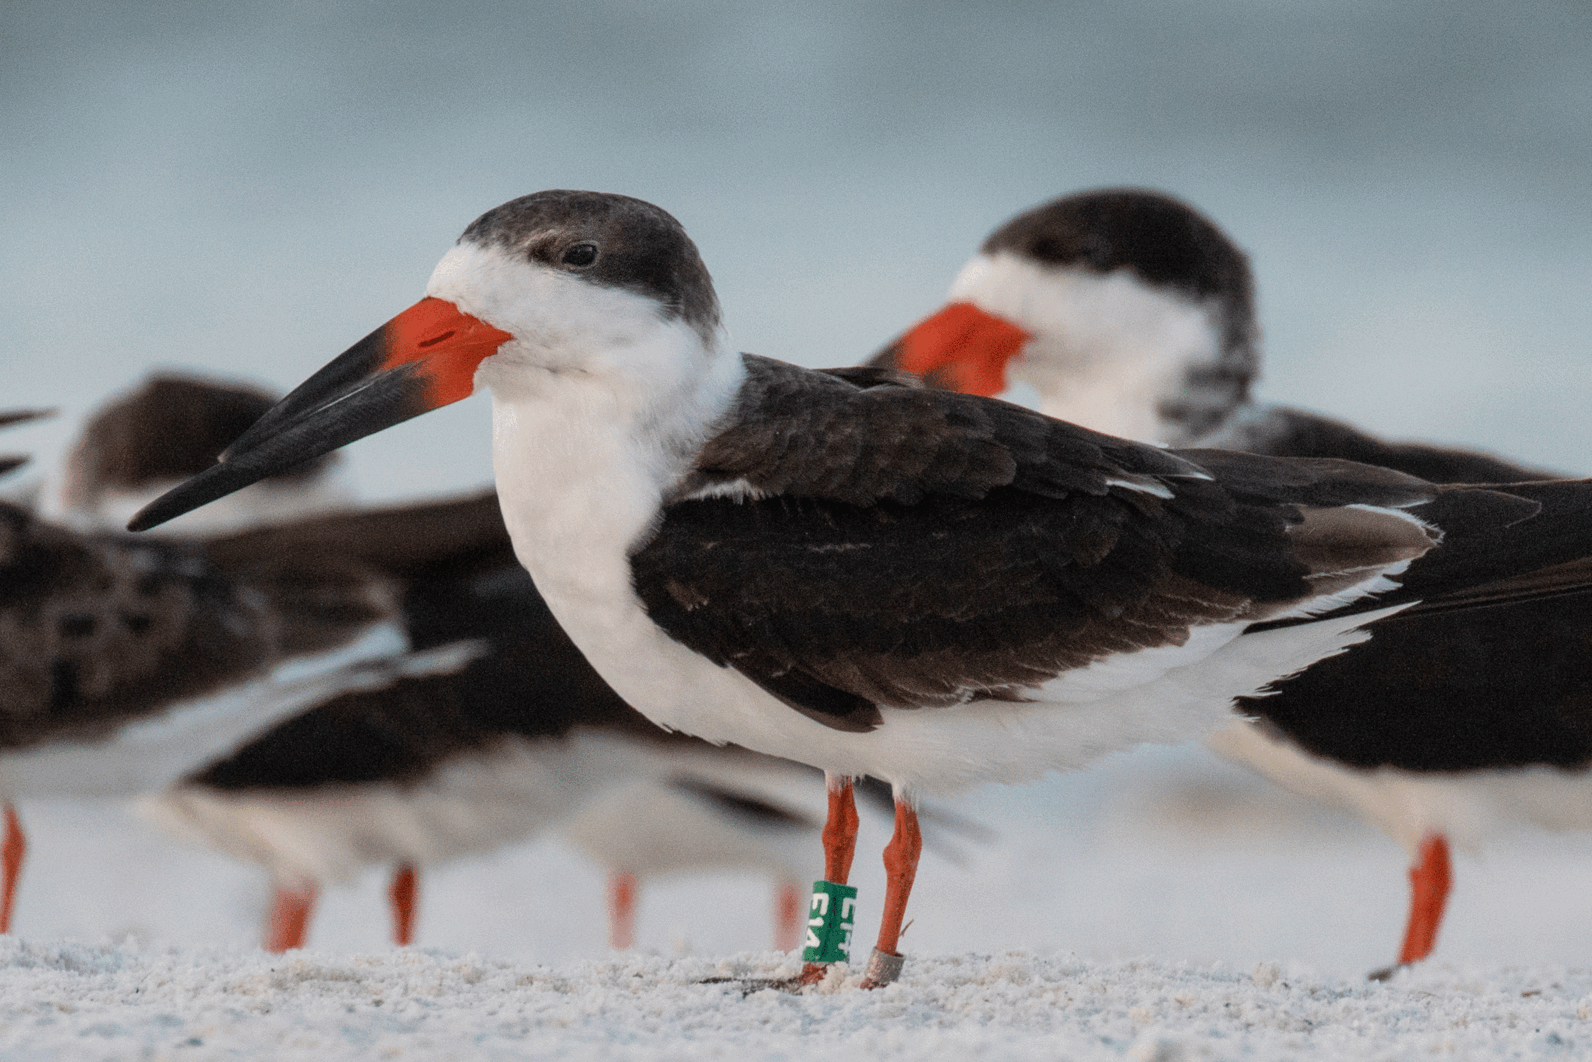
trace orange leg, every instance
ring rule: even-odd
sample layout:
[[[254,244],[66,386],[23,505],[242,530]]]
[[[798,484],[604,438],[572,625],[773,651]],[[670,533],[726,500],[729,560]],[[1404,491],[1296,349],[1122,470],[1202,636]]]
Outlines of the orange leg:
[[[12,804],[5,805],[5,823],[4,840],[0,847],[0,861],[3,865],[3,884],[0,888],[0,933],[10,933],[17,886],[26,848],[26,838],[19,819]]]
[[[417,871],[411,863],[400,864],[389,887],[389,896],[393,914],[394,930],[394,940],[400,946],[409,946],[413,940],[418,894]]]
[[[775,951],[787,952],[801,946],[804,918],[801,889],[798,883],[788,881],[780,883],[776,893],[775,910]]]
[[[849,777],[829,775],[826,771],[826,781],[828,788],[828,815],[822,836],[825,853],[825,865],[824,880],[847,885],[854,855],[859,823],[852,782]]]
[[[263,946],[268,952],[279,953],[303,947],[317,898],[317,892],[313,885],[302,885],[295,887],[279,887],[273,897]]]
[[[898,945],[907,904],[914,881],[922,846],[922,840],[915,809],[898,796],[895,808],[895,832],[884,852],[887,887],[876,952],[888,958],[899,958]],[[865,988],[878,987],[894,979],[900,965],[896,964],[887,976],[870,976],[862,983]]]
[[[1407,929],[1398,962],[1404,966],[1425,959],[1433,950],[1441,923],[1451,883],[1450,847],[1442,834],[1430,834],[1423,840],[1417,861],[1410,869],[1411,891],[1411,907]]]
[[[851,778],[826,772],[826,783],[828,790],[828,813],[822,837],[825,854],[824,880],[847,885],[854,854],[859,821]],[[827,964],[805,963],[801,974],[795,979],[798,985],[815,984],[823,979],[828,969]]]
[[[637,883],[635,876],[627,871],[613,874],[610,880],[609,891],[610,926],[610,946],[616,950],[627,950],[633,947],[635,934],[635,914]]]

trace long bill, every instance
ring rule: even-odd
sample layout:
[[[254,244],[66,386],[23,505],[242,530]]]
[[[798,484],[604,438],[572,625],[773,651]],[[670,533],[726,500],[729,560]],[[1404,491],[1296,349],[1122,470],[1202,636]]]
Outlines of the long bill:
[[[271,408],[220,456],[218,463],[172,489],[141,510],[127,525],[130,531],[146,530],[292,467],[403,421],[471,395],[476,367],[512,336],[460,310],[451,302],[427,297],[401,313],[345,351]]]

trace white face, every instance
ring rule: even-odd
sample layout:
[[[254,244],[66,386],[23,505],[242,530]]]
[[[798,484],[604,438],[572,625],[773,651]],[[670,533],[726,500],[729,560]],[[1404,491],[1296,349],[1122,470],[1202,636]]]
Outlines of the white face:
[[[437,265],[426,292],[513,336],[476,369],[475,384],[494,392],[495,447],[500,457],[499,486],[504,489],[503,468],[532,463],[557,472],[571,449],[592,449],[589,431],[631,440],[629,445],[654,478],[669,482],[738,390],[745,369],[720,329],[711,345],[681,318],[668,316],[656,298],[592,282],[512,255],[500,249],[464,243],[450,250]]]
[[[500,248],[463,243],[454,247],[438,262],[425,294],[454,303],[460,310],[514,335],[495,355],[483,362],[484,380],[497,387],[513,378],[528,383],[527,370],[647,379],[674,375],[682,366],[657,364],[660,357],[704,363],[709,359],[699,337],[681,321],[667,317],[656,300],[636,293],[593,283],[576,276],[513,256]]]
[[[1111,434],[1158,443],[1181,442],[1176,425],[1163,421],[1157,410],[1163,400],[1178,394],[1190,366],[1216,364],[1220,350],[1220,333],[1211,308],[1144,284],[1127,269],[1104,275],[1073,268],[1047,268],[1008,252],[973,257],[952,284],[949,301],[964,301],[1022,327],[1034,337],[1008,366],[1012,380],[1032,385],[1039,393],[1045,414]]]

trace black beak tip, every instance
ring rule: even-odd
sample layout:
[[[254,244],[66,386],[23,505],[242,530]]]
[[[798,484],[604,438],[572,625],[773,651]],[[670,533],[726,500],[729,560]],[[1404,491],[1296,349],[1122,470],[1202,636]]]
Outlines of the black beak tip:
[[[148,530],[243,488],[264,478],[264,474],[248,471],[226,463],[218,463],[173,488],[136,513],[127,525],[127,531],[136,532]]]

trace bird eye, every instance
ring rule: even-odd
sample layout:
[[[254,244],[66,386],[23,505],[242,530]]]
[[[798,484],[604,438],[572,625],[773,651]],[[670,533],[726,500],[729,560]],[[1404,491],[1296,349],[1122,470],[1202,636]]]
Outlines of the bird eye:
[[[589,266],[595,262],[598,252],[597,246],[593,243],[583,242],[572,245],[564,251],[561,260],[563,264],[575,267],[584,267]]]

